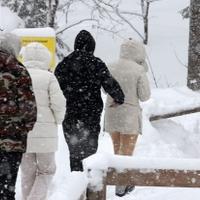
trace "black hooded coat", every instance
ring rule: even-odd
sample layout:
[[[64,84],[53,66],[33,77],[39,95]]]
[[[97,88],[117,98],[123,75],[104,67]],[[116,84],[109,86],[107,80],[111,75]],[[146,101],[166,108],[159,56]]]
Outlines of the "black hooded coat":
[[[66,100],[66,113],[63,125],[64,134],[69,147],[71,160],[71,165],[72,170],[80,170],[80,163],[72,164],[75,159],[81,160],[96,152],[98,144],[98,137],[100,130],[100,119],[103,107],[103,102],[101,96],[101,86],[113,99],[115,103],[122,104],[124,101],[124,95],[117,81],[113,78],[105,64],[98,58],[94,56],[95,45],[95,41],[91,34],[87,31],[83,30],[76,36],[74,47],[74,51],[60,62],[56,68],[55,73]],[[79,167],[75,166],[79,165]]]

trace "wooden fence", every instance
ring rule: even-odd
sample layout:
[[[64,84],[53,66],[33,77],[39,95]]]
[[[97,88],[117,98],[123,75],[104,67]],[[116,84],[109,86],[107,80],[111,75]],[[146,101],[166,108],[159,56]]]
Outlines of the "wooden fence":
[[[148,169],[145,173],[144,171],[146,170],[134,169],[130,170],[128,169],[124,172],[118,172],[114,169],[110,169],[109,171],[103,179],[103,186],[102,190],[98,191],[89,190],[87,200],[106,200],[106,186],[109,185],[124,185],[145,186],[153,186],[174,187],[199,187],[200,189],[200,169],[199,171],[191,170],[172,170],[174,169],[168,170],[155,169],[152,171],[148,172]]]
[[[88,191],[87,200],[106,200],[106,185],[124,185],[145,186],[149,186],[172,187],[200,187],[200,170],[192,170],[168,169],[164,169],[152,168],[151,170],[147,169],[124,169],[123,172],[117,172],[115,168],[109,168],[108,172],[102,171],[104,175],[102,179],[102,184],[103,186],[101,190],[95,191],[88,187]],[[149,120],[153,121],[175,117],[200,112],[200,107],[193,108],[179,111],[176,111],[160,115],[152,115]],[[90,168],[89,171],[93,171]]]
[[[89,183],[88,188],[88,193],[87,200],[106,200],[106,185],[123,185],[144,186],[148,186],[171,187],[185,187],[200,188],[200,165],[199,167],[200,161],[197,159],[188,159],[188,163],[196,167],[193,170],[190,166],[188,169],[181,168],[183,169],[169,168],[169,163],[166,163],[166,170],[163,164],[162,169],[154,167],[143,168],[142,167],[138,168],[123,168],[123,170],[117,171],[114,167],[110,167],[106,170],[99,169],[103,175],[101,185],[102,183],[102,187],[98,190],[94,190],[94,184],[91,190]],[[178,163],[178,166],[184,166],[187,161],[186,159],[174,159],[172,162],[172,167],[174,163]],[[88,170],[88,174],[93,170],[92,167]],[[165,159],[162,159],[165,165]],[[94,171],[97,171],[96,167]]]

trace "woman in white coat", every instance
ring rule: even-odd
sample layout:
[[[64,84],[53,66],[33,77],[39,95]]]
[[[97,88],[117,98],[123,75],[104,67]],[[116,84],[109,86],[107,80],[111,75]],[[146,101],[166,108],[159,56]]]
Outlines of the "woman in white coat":
[[[21,165],[21,176],[22,194],[23,200],[45,200],[47,195],[48,189],[52,179],[56,171],[55,157],[55,153],[58,147],[58,142],[57,125],[62,123],[64,118],[65,108],[65,99],[60,88],[56,78],[53,73],[48,71],[50,65],[51,55],[48,49],[43,45],[39,43],[33,42],[24,47],[22,53],[23,63],[28,70],[32,79],[33,85],[33,89],[35,94],[37,106],[37,121],[35,125],[33,130],[28,134],[27,146],[27,150],[23,157]]]
[[[145,60],[146,55],[145,50],[143,44],[136,41],[130,39],[122,44],[120,50],[120,58],[117,62],[110,65],[109,68],[110,71],[114,77],[119,83],[125,95],[125,99],[124,103],[120,106],[115,106],[111,97],[109,95],[107,98],[105,110],[105,131],[111,134],[112,139],[114,147],[115,154],[124,155],[132,155],[134,150],[138,135],[142,133],[142,125],[141,110],[140,106],[139,101],[147,101],[150,97],[150,91],[149,84],[146,73],[147,67]]]

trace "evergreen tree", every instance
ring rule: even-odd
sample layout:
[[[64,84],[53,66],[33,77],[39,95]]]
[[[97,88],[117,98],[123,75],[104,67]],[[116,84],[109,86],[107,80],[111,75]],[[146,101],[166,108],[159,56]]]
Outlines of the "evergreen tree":
[[[49,1],[43,0],[2,0],[2,5],[5,6],[9,7],[12,11],[16,12],[21,19],[23,19],[24,22],[26,27],[28,28],[41,27],[47,26],[48,22],[47,23],[48,9],[47,2]]]
[[[22,5],[18,13],[18,16],[22,18],[24,20],[25,24],[26,27],[29,28],[39,27],[43,27],[47,25],[47,8],[46,1],[44,0],[26,0]]]
[[[2,4],[2,6],[4,6],[8,7],[13,11],[16,13],[18,13],[18,11],[20,7],[23,2],[22,0],[1,0]]]

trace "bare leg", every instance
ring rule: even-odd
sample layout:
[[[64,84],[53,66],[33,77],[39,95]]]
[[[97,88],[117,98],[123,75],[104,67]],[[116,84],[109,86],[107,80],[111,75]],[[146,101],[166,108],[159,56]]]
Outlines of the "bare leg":
[[[125,155],[130,156],[133,154],[136,144],[138,136],[139,135],[133,134],[120,134],[120,150],[119,154],[121,155]],[[117,194],[119,196],[124,196],[124,195],[129,193],[134,190],[134,186],[128,185],[126,186],[118,186],[117,189],[118,191],[119,189],[119,193],[117,190]],[[121,188],[121,192],[120,190]]]
[[[112,142],[113,140],[114,152],[115,154],[119,154],[120,146],[120,133],[118,132],[113,132],[112,134],[111,132]]]
[[[133,134],[120,134],[120,150],[119,154],[122,155],[132,155],[134,151],[136,144],[138,136],[139,135]]]

